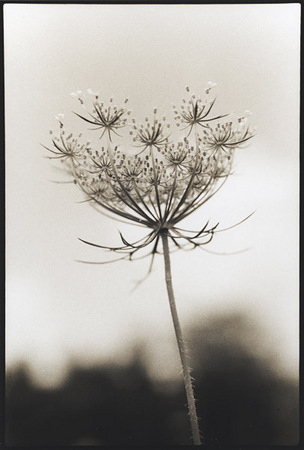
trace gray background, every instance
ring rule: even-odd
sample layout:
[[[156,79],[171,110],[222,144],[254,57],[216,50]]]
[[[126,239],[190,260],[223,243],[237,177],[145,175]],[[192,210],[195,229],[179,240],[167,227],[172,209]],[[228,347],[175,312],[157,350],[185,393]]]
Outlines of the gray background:
[[[100,215],[86,204],[77,203],[83,196],[73,185],[50,183],[65,178],[46,158],[41,143],[49,145],[49,130],[57,127],[55,116],[61,112],[72,123],[84,128],[71,111],[79,110],[78,103],[68,95],[75,90],[97,89],[106,102],[112,95],[118,103],[129,97],[132,114],[140,120],[151,114],[154,106],[170,117],[172,103],[179,105],[186,85],[197,94],[203,93],[208,80],[217,83],[216,113],[252,111],[251,121],[258,131],[248,148],[237,151],[235,162],[236,173],[212,200],[184,224],[196,230],[209,219],[214,223],[220,221],[222,227],[229,226],[256,210],[255,215],[238,227],[216,236],[209,249],[220,252],[231,252],[250,247],[247,252],[229,256],[217,256],[200,250],[172,255],[173,280],[182,324],[185,328],[199,317],[203,324],[213,312],[223,313],[245,311],[259,323],[260,331],[256,337],[256,356],[266,355],[280,373],[296,378],[298,363],[298,170],[299,148],[299,4],[259,5],[35,5],[17,4],[4,6],[5,35],[6,191],[7,275],[6,357],[8,369],[25,361],[36,382],[47,387],[62,381],[70,364],[77,362],[87,366],[112,360],[129,361],[135,346],[145,341],[149,350],[146,357],[152,373],[156,378],[169,379],[180,370],[164,283],[163,262],[160,255],[151,276],[133,292],[134,283],[146,274],[149,261],[98,266],[80,265],[75,259],[105,261],[109,255],[81,243],[77,237],[108,245],[119,243],[118,227],[130,241],[138,235],[137,227],[123,226]]]

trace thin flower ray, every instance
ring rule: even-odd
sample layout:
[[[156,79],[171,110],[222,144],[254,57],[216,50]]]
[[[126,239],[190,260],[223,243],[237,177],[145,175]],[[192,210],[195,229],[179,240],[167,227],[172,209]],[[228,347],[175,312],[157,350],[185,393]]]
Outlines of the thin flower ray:
[[[59,151],[61,152],[56,152],[44,146],[47,150],[56,155],[59,155],[57,156],[53,156],[55,157],[49,156],[45,156],[45,158],[50,159],[56,159],[67,158],[65,157],[70,156],[72,155],[65,153],[67,152]]]
[[[149,207],[142,196],[134,180],[133,185],[134,189],[139,198],[143,205],[152,217],[152,220],[157,221],[157,217]]]
[[[178,227],[174,227],[174,229],[180,231],[178,232],[183,232],[196,234],[200,232],[198,231],[193,231],[191,230]],[[210,221],[211,220],[208,220],[205,225],[203,229],[203,230],[206,229]]]
[[[153,236],[152,240],[153,240],[155,236],[153,235],[157,233],[153,233],[152,231],[144,241],[143,243],[139,245],[135,245],[135,243],[129,243],[124,237],[120,231],[119,232],[119,233],[121,240],[126,247],[125,248],[133,249],[138,248],[142,248],[149,244],[151,242],[149,238]]]
[[[177,239],[170,234],[171,241],[172,241],[177,248],[177,249],[181,249],[183,247],[175,240]]]
[[[127,191],[123,185],[118,174],[114,163],[112,153],[110,148],[109,155],[113,171],[115,175],[117,182],[118,182],[121,189],[131,202],[133,206],[129,206],[131,205],[129,203],[128,206],[142,216],[148,221],[151,221],[151,219],[134,200],[131,195]],[[120,198],[121,200],[125,202],[123,198]],[[116,195],[119,196],[117,192],[116,190]]]
[[[55,151],[51,149],[43,144],[39,144],[47,150],[54,154],[59,155],[63,154],[62,153],[62,151],[58,152]],[[55,142],[53,141],[52,141],[53,143]]]
[[[76,202],[78,204],[85,203],[95,200],[92,198],[86,198],[88,199],[81,200]]]
[[[175,217],[175,216],[179,209],[184,203],[188,195],[191,191],[191,190],[195,175],[195,170],[194,170],[191,175],[189,182],[185,190],[183,195],[180,200],[178,204],[175,208],[170,216],[170,219],[169,217],[165,220],[170,221]],[[199,165],[199,155],[197,151],[196,155],[195,168]]]
[[[95,201],[92,203],[90,203],[90,206],[94,208],[97,212],[113,220],[117,221],[121,223],[124,223],[128,225],[134,225],[134,224],[130,219],[129,223],[127,220],[122,220],[121,218],[116,217],[116,213],[112,212],[113,215],[107,214],[104,210],[103,211],[104,207],[98,204],[95,203],[97,203],[95,199],[91,199]],[[136,226],[143,228],[145,228],[148,226],[142,224],[137,221]],[[101,206],[101,209],[98,209],[98,206]]]
[[[126,252],[126,255],[116,259],[105,261],[96,261],[74,260],[76,262],[93,265],[100,265],[109,264],[113,262],[116,262],[124,260],[135,261],[141,260],[146,258],[150,256],[152,256],[152,260],[156,253],[160,253],[157,251],[152,251],[144,255],[133,258],[133,256],[137,250],[134,250]],[[150,262],[150,266],[151,270],[148,270],[150,274],[152,269],[152,265]]]
[[[66,155],[63,155],[63,154],[59,156],[52,156],[54,157],[50,156],[46,156],[45,158],[51,160],[59,159],[63,159],[66,158]]]
[[[102,202],[91,195],[87,192],[82,184],[77,182],[77,183],[84,193],[90,197],[94,201],[106,209],[112,212],[122,216],[136,222],[140,222],[144,223],[142,219],[132,215],[123,210],[119,210],[116,208],[112,207],[104,202]],[[114,186],[111,180],[109,178],[109,184],[113,190],[115,196],[119,198],[122,202],[132,210],[141,216],[146,218],[148,222],[144,222],[150,224],[151,220],[144,212],[142,213],[141,209],[136,204],[133,199],[131,199],[133,204],[131,204],[124,199],[117,191]],[[121,184],[119,185],[122,186],[122,190],[127,194],[128,198],[132,198],[130,196]],[[134,206],[135,203],[135,208]]]
[[[214,227],[210,228],[212,229],[207,230],[207,226],[209,225],[209,219],[204,226],[200,231],[196,231],[184,230],[183,229],[174,227],[174,230],[176,230],[179,232],[183,231],[186,232],[194,234],[194,236],[191,236],[191,239],[194,239],[200,237],[200,235],[204,233],[208,233],[215,230],[219,224],[218,222]]]
[[[166,221],[168,217],[172,203],[174,199],[175,189],[176,189],[177,177],[177,170],[175,170],[174,173],[173,184],[171,190],[170,197],[168,194],[166,205],[165,204],[164,220]]]
[[[121,188],[123,192],[131,202],[130,204],[123,196],[122,197],[119,193],[112,182],[110,180],[110,185],[117,198],[119,198],[121,201],[123,203],[133,211],[140,215],[140,216],[145,218],[148,222],[148,224],[151,220],[151,219],[138,205],[130,195],[124,187],[123,184],[118,181]]]
[[[252,248],[248,247],[240,250],[229,252],[218,252],[208,249],[207,249],[202,246],[198,247],[203,251],[205,251],[205,252],[219,256],[228,256],[235,255],[239,254],[244,253],[250,250]]]
[[[204,236],[199,237],[202,238],[206,238],[206,240],[202,242],[195,242],[193,238],[182,235],[178,232],[175,232],[180,235],[178,236],[176,236],[175,239],[180,238],[186,240],[186,241],[194,246],[193,248],[206,245],[210,243],[214,236],[214,232],[211,230]],[[182,247],[184,251],[185,248],[186,247]]]
[[[138,217],[127,212],[123,210],[120,210],[116,208],[105,203],[102,203],[99,199],[93,198],[94,202],[95,202],[100,206],[105,209],[114,214],[116,214],[140,225],[144,225],[148,227],[150,226],[150,221],[145,221],[142,217]]]
[[[120,261],[128,259],[127,256],[125,256],[111,260],[98,262],[91,261],[79,260],[75,260],[75,262],[82,263],[82,264],[99,265],[109,264],[111,263]]]
[[[111,129],[108,127],[104,130],[107,131],[110,142],[112,142],[111,132],[120,137],[122,136],[114,130],[114,127],[111,127]],[[101,139],[104,133],[103,132],[102,136],[99,137],[99,139]]]
[[[205,123],[221,119],[229,116],[230,115],[229,113],[227,114],[219,115],[212,118],[204,119],[205,120],[201,120],[197,123],[199,124],[197,125],[206,126],[201,124],[204,123]]]
[[[190,188],[190,186],[188,191],[186,191],[184,195],[183,202],[181,200],[179,203],[175,208],[170,216],[167,220],[174,225],[190,214],[195,210],[195,204],[196,200],[198,202],[200,197],[203,195],[206,195],[207,190],[208,186],[209,185],[207,185],[202,192],[199,193],[195,198],[196,199],[191,200],[189,204],[184,205],[184,201],[186,200],[189,193]],[[212,180],[210,179],[208,184],[209,184],[210,190],[212,187]],[[194,175],[192,180],[191,181],[191,185],[193,184],[194,180]]]
[[[200,198],[202,194],[200,194],[187,206],[182,210],[178,216],[173,217],[172,222],[174,224],[175,224],[182,220],[191,214],[212,198],[222,187],[229,177],[227,175],[223,180],[222,184],[219,185],[217,189],[212,192],[212,191],[205,196],[201,199]],[[212,189],[212,184],[211,187]]]
[[[197,204],[200,200],[200,196],[201,198],[204,194],[204,200],[206,197],[208,192],[208,188],[212,189],[212,179],[210,178],[207,185],[205,187],[188,205],[184,206],[183,202],[179,202],[181,203],[176,207],[174,211],[170,217],[169,221],[174,224],[178,223],[180,221],[195,210],[196,202]]]
[[[95,103],[93,106],[95,111],[97,114],[100,121],[102,125],[106,127],[108,124],[108,119],[107,121],[103,115],[102,115],[100,111],[97,107]],[[92,116],[90,113],[91,117],[93,117],[95,116]],[[95,118],[95,120],[99,120],[97,119]],[[108,117],[109,119],[109,114]]]
[[[67,181],[63,181],[53,180],[49,179],[48,181],[55,184],[74,184],[74,181],[73,180]]]
[[[103,208],[114,214],[116,214],[129,220],[136,223],[143,224],[147,226],[149,225],[149,222],[144,221],[142,218],[133,215],[123,210],[118,209],[104,202],[101,202],[100,199],[90,196],[84,189],[84,191],[90,198],[93,201]]]
[[[127,248],[132,249],[141,249],[149,245],[156,239],[157,239],[159,233],[159,229],[148,234],[142,243],[138,245],[135,245],[136,243],[131,244],[127,241],[125,239],[122,235],[120,232],[120,235],[122,241],[126,246]],[[140,241],[136,242],[139,243]]]
[[[231,226],[216,231],[217,233],[225,231],[232,229],[241,224],[247,220],[252,216],[253,216],[253,213],[254,215],[256,211],[254,211],[242,220]]]
[[[78,113],[74,112],[74,114],[83,120],[91,124],[98,126],[99,128],[103,128],[102,127],[97,121],[96,123],[96,118],[90,114],[93,119],[95,120],[90,120],[83,116]]]
[[[81,238],[77,238],[82,242],[92,246],[112,251],[117,251],[131,249],[138,249],[143,248],[151,243],[155,238],[157,234],[157,231],[152,231],[146,236],[135,242],[131,244],[124,239],[120,233],[123,243],[125,244],[124,246],[114,247],[106,246],[93,243],[85,240]]]
[[[240,145],[245,142],[246,142],[254,137],[253,135],[251,136],[250,136],[241,140],[229,143],[230,142],[226,142],[224,145],[225,147],[229,147],[234,148],[239,145]]]
[[[156,201],[159,214],[159,219],[162,220],[162,214],[160,201],[157,183],[157,180],[158,172],[155,166],[155,161],[153,153],[151,147],[150,152],[153,170],[154,190],[155,188]]]
[[[204,238],[211,235],[214,235],[216,228],[219,224],[216,224],[215,226],[207,230],[202,230],[199,232],[194,236],[188,236],[173,228],[172,231],[176,233],[178,235],[174,237],[177,239],[184,239],[190,242],[194,242],[195,239]]]

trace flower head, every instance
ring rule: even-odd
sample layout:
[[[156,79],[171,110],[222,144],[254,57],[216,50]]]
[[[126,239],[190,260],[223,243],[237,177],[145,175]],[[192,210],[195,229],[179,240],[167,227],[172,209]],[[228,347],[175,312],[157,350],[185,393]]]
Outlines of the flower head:
[[[52,139],[53,149],[43,146],[55,156],[48,157],[51,159],[60,159],[63,161],[68,162],[72,160],[75,163],[81,159],[83,155],[86,146],[78,142],[77,138],[74,138],[72,133],[69,133],[66,137],[65,131],[61,131],[59,136],[60,137],[56,136]],[[63,125],[60,120],[60,129]]]
[[[191,133],[194,126],[197,125],[204,127],[206,123],[216,120],[221,119],[227,115],[221,115],[211,118],[208,117],[215,103],[215,99],[210,100],[207,96],[204,100],[200,97],[197,97],[196,94],[192,94],[188,100],[188,101],[183,97],[183,102],[179,110],[174,106],[175,119],[177,123],[177,127],[184,123],[184,129],[189,128],[189,134]],[[208,86],[205,90],[206,94],[208,94],[211,88],[216,84],[209,82]],[[189,87],[186,87],[186,90],[189,94],[190,90]]]
[[[65,132],[61,129],[59,136],[52,139],[53,147],[47,149],[54,154],[50,158],[60,158],[64,161],[75,182],[85,195],[85,199],[107,215],[146,227],[149,231],[145,237],[133,243],[129,242],[121,235],[122,245],[117,247],[108,247],[84,241],[88,244],[121,253],[123,259],[127,258],[132,259],[138,252],[151,244],[153,249],[146,255],[157,253],[159,241],[162,234],[166,234],[176,248],[183,248],[203,246],[210,241],[218,230],[218,222],[211,227],[207,221],[199,231],[189,231],[179,228],[179,223],[211,199],[225,182],[231,173],[235,150],[240,147],[252,137],[248,122],[248,114],[236,121],[224,119],[228,114],[208,118],[215,100],[197,98],[194,93],[177,114],[177,119],[189,129],[189,134],[194,130],[195,144],[184,138],[169,143],[166,129],[168,125],[164,116],[161,121],[156,118],[157,109],[154,110],[154,118],[152,122],[146,118],[145,125],[137,126],[134,118],[129,132],[133,137],[133,146],[141,150],[135,154],[128,154],[113,144],[112,139],[117,130],[127,126],[126,107],[113,106],[113,99],[107,107],[97,96],[93,102],[93,109],[88,118],[76,113],[85,122],[94,125],[93,131],[102,129],[101,139],[106,133],[107,142],[101,147],[99,139],[95,145],[88,142],[82,144],[70,134],[66,137]],[[208,93],[213,86],[208,85]],[[210,121],[215,123],[212,127]]]
[[[223,123],[218,123],[214,128],[208,124],[203,131],[203,135],[202,140],[203,144],[207,150],[213,150],[214,152],[221,151],[227,152],[232,149],[239,147],[253,137],[253,133],[250,131],[249,127],[244,125],[244,118],[239,118],[237,126],[234,126],[232,121],[227,122]]]

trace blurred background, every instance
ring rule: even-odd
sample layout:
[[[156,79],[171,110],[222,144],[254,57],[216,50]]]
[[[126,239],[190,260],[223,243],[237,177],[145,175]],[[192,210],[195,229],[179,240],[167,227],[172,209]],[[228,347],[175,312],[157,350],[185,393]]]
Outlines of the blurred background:
[[[252,111],[251,121],[258,131],[247,148],[236,153],[235,173],[216,196],[184,224],[185,228],[200,229],[207,220],[227,228],[255,211],[254,215],[241,225],[217,236],[206,250],[222,253],[245,252],[221,256],[199,250],[172,254],[173,280],[181,323],[189,342],[201,427],[208,443],[294,445],[298,438],[298,186],[299,136],[299,5],[38,5],[6,4],[4,8],[6,151],[6,296],[7,440],[10,445],[93,445],[134,443],[187,444],[190,436],[178,356],[164,282],[162,257],[158,255],[152,274],[134,290],[136,283],[147,273],[149,261],[123,262],[100,266],[82,265],[75,260],[105,261],[110,255],[80,242],[77,237],[100,244],[115,245],[119,243],[118,228],[128,240],[138,236],[136,227],[122,225],[99,214],[82,200],[81,194],[73,185],[52,183],[67,179],[46,157],[42,144],[50,145],[49,130],[57,127],[55,116],[61,112],[74,127],[78,123],[72,112],[80,108],[69,93],[91,88],[107,101],[112,97],[119,103],[129,96],[132,113],[140,122],[156,108],[170,119],[173,103],[179,105],[188,84],[191,90],[202,95],[209,80],[217,83],[215,113]]]
[[[102,363],[88,367],[78,363],[70,366],[68,376],[62,384],[47,389],[34,383],[30,375],[28,365],[24,363],[7,373],[7,407],[6,424],[8,444],[13,446],[72,445],[191,445],[191,432],[185,407],[186,399],[181,376],[176,375],[166,379],[154,377],[149,369],[151,356],[145,344],[141,343],[133,347],[133,353],[128,362],[117,361],[106,364]],[[211,315],[204,327],[199,321],[186,332],[190,347],[191,363],[195,380],[195,389],[200,426],[205,444],[214,445],[296,445],[298,441],[298,392],[296,380],[282,375],[278,370],[274,354],[257,351],[257,346],[263,346],[265,337],[260,327],[243,314]]]

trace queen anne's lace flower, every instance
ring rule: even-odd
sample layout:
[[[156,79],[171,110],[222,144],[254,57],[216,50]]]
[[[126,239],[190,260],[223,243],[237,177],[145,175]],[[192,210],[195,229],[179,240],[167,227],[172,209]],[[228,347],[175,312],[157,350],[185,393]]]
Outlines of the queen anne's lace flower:
[[[127,120],[130,113],[125,106],[114,106],[112,97],[107,104],[100,101],[98,92],[86,91],[93,101],[88,110],[85,105],[84,94],[80,91],[71,94],[80,101],[85,113],[74,113],[91,127],[91,134],[98,134],[97,139],[83,142],[82,133],[75,138],[72,133],[66,134],[63,122],[64,116],[60,113],[56,118],[59,123],[59,135],[52,138],[52,148],[47,148],[51,153],[50,159],[60,159],[75,183],[82,191],[86,201],[90,202],[104,214],[129,223],[134,223],[148,229],[147,235],[131,243],[120,233],[122,244],[116,247],[109,247],[81,240],[87,244],[117,252],[121,256],[111,262],[123,259],[138,259],[152,254],[148,274],[150,273],[155,255],[162,243],[165,267],[165,277],[169,301],[182,367],[193,441],[194,445],[200,445],[201,441],[192,382],[191,371],[187,357],[187,348],[183,338],[176,308],[172,283],[168,240],[177,250],[203,246],[210,242],[216,232],[223,231],[218,229],[218,223],[212,226],[207,221],[199,231],[191,231],[180,228],[179,223],[207,202],[220,188],[231,174],[234,154],[236,149],[244,146],[253,135],[248,123],[249,112],[240,117],[226,114],[222,115],[210,115],[216,101],[208,95],[215,85],[209,81],[204,98],[198,97],[187,89],[189,99],[183,99],[180,109],[174,107],[176,125],[187,131],[187,136],[172,141],[166,117],[158,118],[156,108],[152,120],[146,117],[144,124],[138,125],[135,119]],[[123,148],[112,139],[128,127],[129,131],[126,140],[131,140],[131,144]],[[138,253],[149,246],[150,250],[145,254]]]
[[[89,94],[95,96],[90,110],[85,107],[81,90],[71,94],[79,99],[86,114],[74,113],[85,122],[94,126],[92,131],[103,130],[98,139],[105,137],[106,141],[102,146],[99,139],[95,145],[89,142],[81,143],[71,133],[67,135],[63,128],[63,115],[58,115],[60,126],[59,136],[52,139],[53,148],[47,148],[53,155],[49,157],[62,159],[75,182],[85,195],[87,201],[91,202],[105,213],[146,227],[151,230],[146,236],[136,242],[130,243],[121,235],[123,245],[116,247],[108,247],[84,241],[88,244],[118,252],[123,254],[122,259],[127,258],[131,259],[140,250],[153,243],[153,248],[148,254],[157,254],[160,236],[165,233],[177,248],[197,247],[207,244],[218,230],[218,223],[211,227],[207,222],[200,230],[193,232],[180,229],[177,224],[207,202],[220,188],[231,173],[234,154],[235,150],[245,144],[253,136],[248,124],[248,112],[244,117],[238,118],[230,114],[210,116],[215,100],[209,97],[210,90],[215,86],[210,82],[205,90],[206,94],[205,98],[198,97],[187,88],[189,99],[183,99],[181,109],[174,107],[175,117],[178,126],[188,129],[188,136],[173,142],[169,141],[169,125],[165,116],[160,120],[155,109],[152,122],[147,117],[144,125],[137,125],[135,119],[128,121],[129,112],[125,106],[114,106],[112,97],[107,104],[99,100],[99,94],[89,90]],[[127,127],[129,128],[133,148],[139,148],[135,154],[129,154],[113,143],[113,135]],[[189,138],[193,134],[193,142]]]

